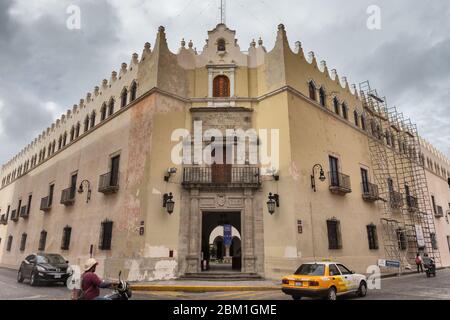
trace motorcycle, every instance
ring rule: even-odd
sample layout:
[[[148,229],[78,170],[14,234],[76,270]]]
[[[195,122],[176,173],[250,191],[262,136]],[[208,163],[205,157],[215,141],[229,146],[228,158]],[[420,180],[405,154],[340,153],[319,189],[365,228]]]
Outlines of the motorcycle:
[[[121,276],[121,272],[119,272],[119,283],[118,285],[114,287],[114,289],[113,293],[108,295],[104,297],[106,299],[104,300],[122,301],[126,301],[132,298],[132,291],[128,282],[122,280]]]
[[[427,277],[429,278],[432,276],[436,277],[436,266],[433,260],[434,259],[427,258],[425,259],[424,260],[424,265]]]

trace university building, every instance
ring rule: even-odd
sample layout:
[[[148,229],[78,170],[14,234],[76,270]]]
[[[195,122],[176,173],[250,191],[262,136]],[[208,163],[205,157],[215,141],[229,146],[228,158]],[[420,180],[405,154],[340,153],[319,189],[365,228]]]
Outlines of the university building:
[[[21,260],[38,251],[60,253],[72,263],[80,265],[92,255],[100,261],[100,274],[114,278],[121,269],[130,281],[171,279],[180,277],[201,278],[216,276],[277,279],[292,272],[303,262],[335,258],[361,274],[381,259],[400,260],[403,269],[413,264],[416,252],[433,256],[440,266],[450,266],[449,186],[450,160],[420,137],[413,123],[387,104],[369,84],[351,85],[323,62],[317,62],[313,52],[305,55],[299,42],[291,50],[283,24],[279,26],[274,48],[268,52],[261,40],[252,42],[247,53],[241,50],[235,32],[222,23],[210,31],[202,52],[183,40],[176,55],[168,49],[164,27],[160,27],[154,46],[146,43],[141,57],[134,53],[130,64],[123,63],[119,72],[115,72],[2,167],[0,178],[0,265],[17,269]],[[225,159],[207,165],[194,156],[192,162],[174,163],[174,149],[180,142],[174,133],[183,128],[193,136],[201,121],[202,149],[209,150],[211,157]],[[235,151],[240,139],[229,132],[253,130],[272,134],[266,149],[280,160],[274,168],[253,163],[250,158],[263,156],[263,136],[248,140],[248,147],[239,160]],[[184,138],[182,145],[194,153],[195,141]]]

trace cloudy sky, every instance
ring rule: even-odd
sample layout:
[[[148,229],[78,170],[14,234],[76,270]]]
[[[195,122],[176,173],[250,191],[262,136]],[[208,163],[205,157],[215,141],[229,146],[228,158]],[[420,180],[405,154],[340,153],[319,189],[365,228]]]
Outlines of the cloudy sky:
[[[109,78],[112,70],[118,70],[122,62],[129,63],[133,52],[141,53],[145,42],[154,42],[158,26],[165,25],[170,48],[176,51],[182,38],[191,39],[199,50],[203,47],[207,32],[220,21],[219,0],[0,0],[0,163],[6,162],[46,128],[58,117],[82,98],[105,78]],[[247,50],[252,39],[262,37],[267,49],[272,48],[279,22],[285,23],[290,42],[301,41],[305,52],[314,51],[319,60],[326,59],[329,69],[336,68],[340,76],[347,76],[350,83],[358,83],[369,79],[380,95],[387,96],[390,105],[394,105],[417,123],[421,134],[450,157],[450,2],[446,0],[286,0],[228,0],[227,25],[236,31],[242,49]],[[381,10],[381,30],[368,30],[367,25],[367,7],[377,5]],[[81,30],[67,29],[67,8],[76,4],[81,10]]]

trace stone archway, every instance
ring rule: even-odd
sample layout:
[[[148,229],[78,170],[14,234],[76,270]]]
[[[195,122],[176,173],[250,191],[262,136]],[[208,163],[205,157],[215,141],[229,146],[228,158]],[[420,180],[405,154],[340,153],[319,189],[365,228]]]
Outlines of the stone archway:
[[[251,188],[226,190],[215,193],[210,190],[206,190],[191,188],[183,197],[183,205],[186,209],[182,217],[180,225],[181,236],[179,260],[181,274],[186,275],[197,274],[201,273],[202,265],[202,254],[205,250],[203,243],[204,243],[202,234],[204,213],[215,214],[226,213],[239,213],[231,224],[235,226],[238,225],[238,229],[241,235],[241,273],[264,275],[264,248],[262,194]]]

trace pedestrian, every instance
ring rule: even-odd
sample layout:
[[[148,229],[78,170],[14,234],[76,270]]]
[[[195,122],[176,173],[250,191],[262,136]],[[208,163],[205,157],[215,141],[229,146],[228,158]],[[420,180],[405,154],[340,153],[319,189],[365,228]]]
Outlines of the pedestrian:
[[[423,267],[423,261],[421,255],[420,257],[420,253],[417,253],[416,259],[415,260],[417,267],[417,273],[422,273],[424,272]]]
[[[100,297],[100,288],[111,288],[114,284],[102,280],[95,274],[98,263],[95,259],[91,258],[86,261],[84,269],[85,273],[82,275],[81,284],[81,293],[80,300],[108,300]]]

